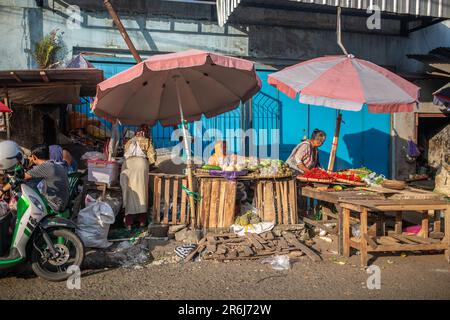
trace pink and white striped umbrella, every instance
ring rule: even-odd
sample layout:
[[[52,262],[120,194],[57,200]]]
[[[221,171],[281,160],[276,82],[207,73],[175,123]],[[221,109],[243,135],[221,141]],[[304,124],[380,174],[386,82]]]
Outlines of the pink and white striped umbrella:
[[[145,124],[154,125],[158,120],[163,126],[175,125],[181,122],[181,117],[190,122],[201,119],[202,114],[209,118],[234,109],[239,106],[241,101],[246,101],[259,91],[262,83],[256,73],[254,62],[237,58],[193,49],[175,53],[156,55],[102,82],[97,85],[97,93],[93,106],[94,113],[113,122],[117,120],[124,124],[133,125]]]
[[[371,113],[379,113],[412,112],[418,101],[419,87],[388,70],[370,62],[350,56],[327,56],[306,61],[284,69],[269,76],[268,82],[293,99],[300,93],[299,102],[306,104],[324,106],[337,109],[355,111],[360,111],[366,103]]]

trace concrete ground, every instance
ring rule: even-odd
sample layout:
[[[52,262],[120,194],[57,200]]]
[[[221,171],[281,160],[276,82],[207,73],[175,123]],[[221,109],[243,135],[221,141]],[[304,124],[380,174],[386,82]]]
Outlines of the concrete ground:
[[[260,261],[221,262],[207,261],[180,263],[173,254],[174,242],[164,244],[153,245],[151,252],[154,260],[142,265],[129,268],[107,268],[83,270],[80,289],[69,290],[65,283],[52,283],[37,278],[27,270],[21,270],[0,274],[0,299],[98,299],[328,299],[450,299],[450,266],[445,260],[443,254],[424,255],[409,253],[405,256],[400,254],[379,256],[372,263],[380,268],[380,289],[368,289],[367,284],[369,274],[359,266],[359,256],[355,255],[348,259],[342,258],[328,251],[323,251],[323,261],[315,263],[305,256],[294,259],[291,270],[277,271]]]

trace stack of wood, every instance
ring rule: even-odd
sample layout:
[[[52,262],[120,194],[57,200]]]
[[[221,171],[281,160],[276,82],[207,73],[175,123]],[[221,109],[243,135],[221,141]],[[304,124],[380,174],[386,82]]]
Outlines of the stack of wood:
[[[276,236],[271,230],[262,234],[248,233],[244,236],[239,236],[232,233],[208,235],[200,241],[198,247],[186,257],[186,261],[193,259],[195,255],[205,253],[202,258],[206,260],[216,260],[220,261],[229,260],[239,260],[256,259],[268,256],[288,254],[295,251],[299,256],[305,254],[314,262],[321,260],[321,257],[312,250],[306,245],[301,242],[294,233],[287,231],[282,232],[281,236]]]

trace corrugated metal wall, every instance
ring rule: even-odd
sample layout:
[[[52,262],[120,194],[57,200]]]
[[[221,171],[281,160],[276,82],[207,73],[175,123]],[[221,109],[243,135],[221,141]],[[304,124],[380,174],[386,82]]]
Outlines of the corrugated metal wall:
[[[365,10],[372,5],[376,5],[380,7],[382,11],[391,13],[406,14],[420,16],[425,16],[446,18],[450,18],[450,0],[289,0],[303,3],[324,5]],[[219,25],[222,26],[226,23],[229,17],[243,0],[216,0]]]

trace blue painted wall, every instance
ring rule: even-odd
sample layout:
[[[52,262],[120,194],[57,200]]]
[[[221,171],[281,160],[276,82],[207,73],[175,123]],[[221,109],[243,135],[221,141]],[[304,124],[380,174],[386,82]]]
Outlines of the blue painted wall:
[[[263,70],[258,70],[258,74],[262,81],[262,89],[253,99],[253,129],[267,129],[270,134],[270,129],[279,129],[280,141],[279,157],[283,160],[287,159],[293,148],[305,137],[309,137],[312,131],[316,128],[323,130],[327,133],[327,139],[325,143],[320,149],[320,158],[322,166],[326,167],[328,163],[329,153],[336,122],[337,110],[323,107],[300,104],[297,99],[291,99],[267,83],[267,78],[271,71]],[[369,114],[366,107],[360,112],[344,111],[335,169],[354,168],[364,166],[389,176],[390,142],[390,115]],[[221,130],[242,128],[245,124],[242,118],[242,109],[240,107],[232,111],[210,119],[202,118],[202,128],[203,132],[211,128],[216,128]],[[109,77],[128,68],[135,63],[131,60],[127,60],[116,58],[109,58],[106,62],[104,58],[90,60],[95,66],[104,70],[105,77]],[[157,147],[165,147],[178,143],[169,141],[173,128],[162,127],[158,124],[153,129],[153,136]],[[256,144],[270,146],[274,144],[269,134],[262,139],[257,136],[253,137]],[[239,146],[237,142],[234,147],[234,151],[239,151]]]

